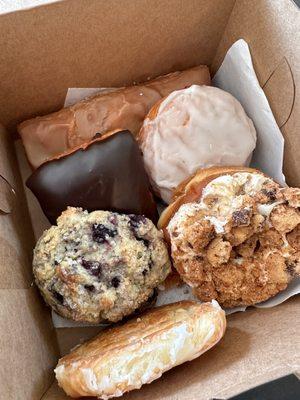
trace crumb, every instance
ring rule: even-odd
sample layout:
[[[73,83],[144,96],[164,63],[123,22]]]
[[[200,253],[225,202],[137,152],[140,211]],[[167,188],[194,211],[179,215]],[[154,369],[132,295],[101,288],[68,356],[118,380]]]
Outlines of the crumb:
[[[300,222],[300,214],[298,210],[289,206],[285,205],[278,205],[278,206],[274,208],[270,216],[270,220],[275,229],[279,232],[286,233],[292,231]]]
[[[211,242],[207,248],[207,259],[212,266],[226,263],[229,260],[231,251],[232,248],[230,243],[228,241],[224,241],[221,237],[219,237],[215,239],[211,241]]]

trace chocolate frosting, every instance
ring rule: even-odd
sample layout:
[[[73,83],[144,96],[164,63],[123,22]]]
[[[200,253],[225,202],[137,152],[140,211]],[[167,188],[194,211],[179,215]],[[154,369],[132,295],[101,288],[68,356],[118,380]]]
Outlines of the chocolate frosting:
[[[59,157],[46,162],[37,169],[29,178],[26,183],[37,198],[50,223],[55,224],[58,216],[69,206],[80,207],[89,211],[100,210],[110,210],[128,214],[128,213],[144,215],[156,223],[158,218],[156,206],[150,188],[148,177],[145,171],[140,150],[130,131],[125,130],[106,135]]]

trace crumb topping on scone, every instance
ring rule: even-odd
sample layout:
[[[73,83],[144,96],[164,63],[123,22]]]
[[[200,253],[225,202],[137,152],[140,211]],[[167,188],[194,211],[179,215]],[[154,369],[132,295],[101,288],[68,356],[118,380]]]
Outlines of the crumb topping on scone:
[[[52,306],[60,315],[78,321],[97,323],[104,321],[117,321],[130,314],[145,303],[153,294],[155,288],[162,283],[170,271],[170,263],[166,246],[162,236],[151,221],[143,216],[133,215],[126,215],[105,211],[96,211],[89,213],[79,208],[69,208],[57,219],[57,226],[53,226],[43,234],[38,242],[34,251],[33,269],[36,282],[48,304]]]
[[[300,272],[300,243],[299,239],[300,223],[300,188],[282,188],[270,178],[258,173],[239,172],[234,174],[221,176],[213,180],[204,188],[199,202],[188,203],[181,206],[170,222],[167,228],[170,236],[172,257],[176,268],[184,280],[193,287],[196,295],[204,302],[215,298],[222,306],[231,307],[242,305],[249,305],[264,301],[285,289],[293,277]]]

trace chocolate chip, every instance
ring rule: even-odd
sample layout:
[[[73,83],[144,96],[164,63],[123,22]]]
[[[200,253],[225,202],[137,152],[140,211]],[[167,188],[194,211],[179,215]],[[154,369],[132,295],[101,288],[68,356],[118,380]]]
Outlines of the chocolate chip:
[[[101,244],[105,243],[109,237],[115,237],[117,234],[117,230],[113,230],[108,228],[102,224],[93,224],[92,227],[92,236],[94,241]]]
[[[295,272],[296,268],[296,263],[292,261],[288,260],[286,260],[285,263],[287,272],[291,275],[293,276]]]
[[[264,195],[268,197],[269,201],[275,201],[277,197],[277,190],[275,188],[271,189],[268,189],[270,190],[264,188],[264,189],[261,190],[261,191]]]
[[[188,247],[192,249],[193,249],[193,245],[189,242],[187,242]]]
[[[64,300],[64,297],[59,293],[55,290],[52,291],[52,292],[55,299],[61,304],[63,304]]]
[[[233,222],[233,226],[235,226],[246,225],[250,223],[250,210],[244,209],[242,210],[234,211],[232,215]]]
[[[92,292],[96,291],[95,290],[95,286],[93,285],[84,285],[84,287],[87,291]]]
[[[54,264],[55,265],[57,266],[59,264],[55,259]]]
[[[142,272],[143,276],[145,276],[148,272],[147,268],[146,270],[145,268]]]
[[[102,265],[97,261],[88,261],[84,259],[81,260],[81,265],[92,275],[97,277],[101,277],[100,276],[102,272]]]
[[[115,288],[118,288],[120,284],[120,278],[118,277],[113,277],[111,281],[111,285]]]
[[[261,241],[257,240],[254,250],[254,252],[258,251],[260,247],[260,242]]]

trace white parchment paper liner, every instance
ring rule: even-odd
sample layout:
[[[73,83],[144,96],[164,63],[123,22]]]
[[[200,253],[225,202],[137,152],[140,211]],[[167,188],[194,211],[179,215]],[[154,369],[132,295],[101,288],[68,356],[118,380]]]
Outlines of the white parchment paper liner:
[[[213,79],[212,84],[230,93],[240,101],[244,108],[247,114],[252,120],[255,126],[258,138],[257,145],[252,158],[251,166],[261,170],[285,187],[285,178],[282,171],[283,167],[283,161],[284,139],[276,122],[264,92],[260,86],[254,70],[248,44],[242,39],[234,43],[227,53],[222,64]],[[191,290],[187,285],[183,284],[182,286],[159,292],[156,306],[170,303],[182,300],[197,300],[193,295]],[[268,308],[273,307],[285,301],[292,296],[300,293],[300,278],[296,278],[290,284],[286,290],[265,302],[254,306],[260,308]],[[70,88],[67,93],[65,102],[65,106],[69,106],[85,98],[96,94],[101,91],[113,91],[113,88]],[[89,326],[86,324],[77,323],[64,319],[53,312],[53,322],[55,327]],[[246,307],[239,307],[227,310],[227,315],[239,311],[245,311]]]

